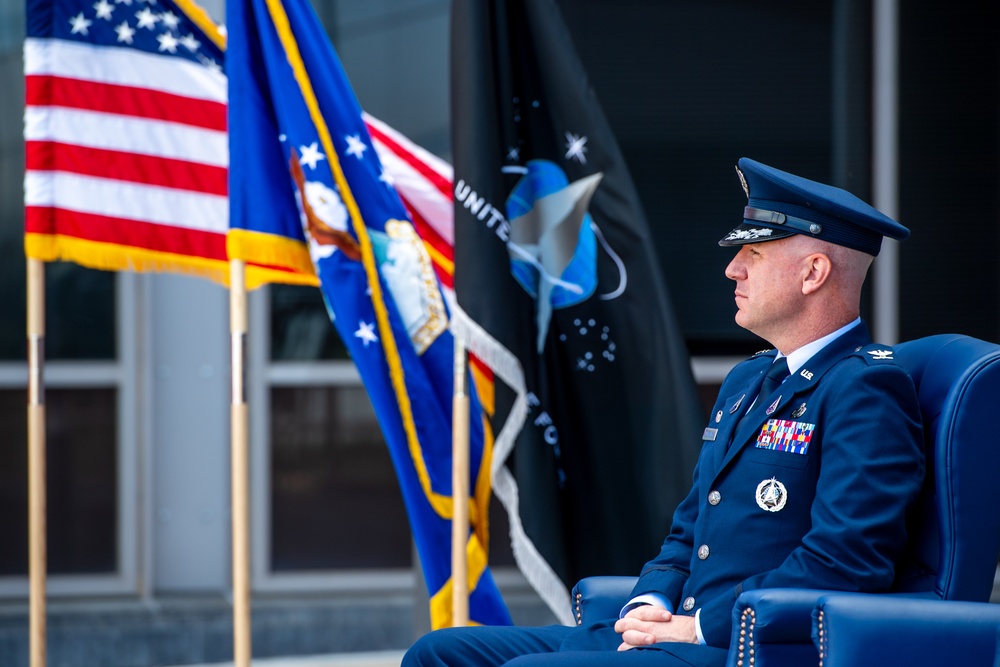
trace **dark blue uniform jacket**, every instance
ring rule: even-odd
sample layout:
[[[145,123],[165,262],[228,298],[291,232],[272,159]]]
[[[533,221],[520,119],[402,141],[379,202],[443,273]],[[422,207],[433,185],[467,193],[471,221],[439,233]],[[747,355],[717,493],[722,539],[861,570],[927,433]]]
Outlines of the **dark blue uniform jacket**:
[[[727,647],[730,641],[732,607],[739,593],[749,589],[787,587],[877,592],[889,589],[906,537],[906,516],[921,487],[924,469],[920,413],[912,378],[893,360],[892,348],[873,344],[863,322],[827,346],[768,396],[760,396],[744,420],[739,423],[775,356],[775,351],[760,353],[736,366],[726,378],[707,424],[691,491],[676,510],[670,532],[658,556],[645,565],[632,595],[657,591],[671,601],[676,613],[693,614],[700,609],[701,629],[709,646]]]

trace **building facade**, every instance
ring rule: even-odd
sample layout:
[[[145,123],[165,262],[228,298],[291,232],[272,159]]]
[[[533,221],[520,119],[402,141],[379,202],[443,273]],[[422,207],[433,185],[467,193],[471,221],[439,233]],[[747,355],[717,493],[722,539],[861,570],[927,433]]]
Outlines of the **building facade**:
[[[952,9],[930,1],[900,3],[895,19],[879,14],[894,3],[869,0],[726,2],[719,0],[567,0],[560,2],[582,59],[625,154],[653,229],[660,259],[701,387],[709,401],[729,366],[762,345],[732,322],[731,286],[722,273],[732,253],[715,245],[746,201],[732,167],[742,155],[842,187],[893,212],[914,236],[879,259],[865,302],[865,317],[886,342],[952,331],[1000,341],[1000,104],[1000,6]],[[63,664],[176,664],[231,659],[228,294],[221,286],[184,276],[99,272],[65,264],[46,266],[50,652]],[[248,370],[251,436],[251,553],[255,655],[403,648],[427,627],[426,603],[401,497],[371,406],[313,287],[269,286],[251,294]],[[23,2],[0,0],[0,118],[0,443],[0,664],[26,664],[27,560],[25,294],[23,242]],[[449,156],[448,0],[314,0],[364,108],[443,158]],[[500,515],[493,517],[493,566],[517,621],[537,624],[551,619],[515,570]],[[225,9],[218,0],[204,5],[220,21]],[[111,647],[120,663],[95,657]]]

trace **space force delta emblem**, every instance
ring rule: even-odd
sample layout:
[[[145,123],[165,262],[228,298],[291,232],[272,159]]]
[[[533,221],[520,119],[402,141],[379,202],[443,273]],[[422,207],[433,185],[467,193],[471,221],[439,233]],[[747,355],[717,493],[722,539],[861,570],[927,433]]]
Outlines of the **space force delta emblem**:
[[[800,454],[806,454],[815,428],[815,424],[795,421],[771,419],[766,422],[758,436],[756,443],[757,448]]]

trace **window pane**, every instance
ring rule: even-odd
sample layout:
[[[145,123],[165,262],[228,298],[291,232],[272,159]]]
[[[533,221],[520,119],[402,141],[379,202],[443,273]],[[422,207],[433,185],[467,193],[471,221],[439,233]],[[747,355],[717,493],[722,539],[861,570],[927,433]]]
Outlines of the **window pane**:
[[[45,314],[45,355],[48,360],[113,360],[116,354],[115,319],[115,273],[87,269],[72,263],[55,262],[46,264],[45,271],[46,295]],[[26,261],[24,257],[22,228],[15,229],[16,235],[7,227],[0,231],[0,249],[5,260],[0,263],[0,300],[4,305],[5,316],[0,319],[0,361],[26,360]]]
[[[1000,189],[996,186],[1000,167],[1000,63],[996,51],[996,36],[1000,30],[1000,4],[976,2],[960,13],[948,12],[922,2],[900,4],[900,62],[907,65],[900,68],[899,129],[899,220],[911,230],[912,237],[901,243],[899,284],[901,341],[951,331],[995,341],[1000,339],[1000,280],[996,279],[1000,249]]]
[[[58,262],[46,265],[46,358],[53,360],[59,359],[72,360],[90,359],[111,360],[116,357],[115,316],[115,273],[84,268],[72,263]]]
[[[276,388],[271,391],[272,429],[271,564],[274,571],[294,571],[323,569],[409,567],[411,562],[411,541],[408,521],[392,462],[366,392],[360,387],[311,387],[307,388]]]
[[[0,264],[0,361],[25,359],[25,306],[24,211],[24,172],[25,156],[23,134],[24,94],[24,74],[21,53],[23,46],[25,19],[25,2],[0,1],[0,88],[4,93],[0,100],[0,256],[3,260]]]
[[[22,220],[0,219],[0,254],[4,259],[0,264],[0,301],[3,315],[0,319],[0,361],[26,361],[26,263],[23,247],[23,224]]]
[[[288,285],[273,285],[269,287],[271,304],[271,359],[276,361],[289,360],[318,360],[347,359],[348,355],[325,308],[319,288]]]
[[[47,462],[47,528],[48,572],[54,574],[111,573],[117,571],[117,460],[116,391],[112,389],[80,390],[46,391]],[[26,390],[0,390],[0,437],[5,444],[5,455],[0,458],[0,532],[4,541],[0,554],[0,575],[27,575],[28,566],[27,447]]]

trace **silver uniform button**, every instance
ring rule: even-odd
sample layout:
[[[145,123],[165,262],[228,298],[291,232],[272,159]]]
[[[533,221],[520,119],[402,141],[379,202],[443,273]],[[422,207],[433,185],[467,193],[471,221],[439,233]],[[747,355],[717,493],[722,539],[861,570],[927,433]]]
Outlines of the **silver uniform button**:
[[[709,503],[714,506],[719,504],[721,501],[721,493],[717,490],[712,490],[709,494],[708,499]]]
[[[710,550],[708,546],[704,544],[699,547],[698,551],[698,555],[699,559],[704,560],[708,558],[710,554]]]
[[[694,609],[695,603],[695,598],[688,596],[683,602],[683,609],[686,611],[690,611]]]

